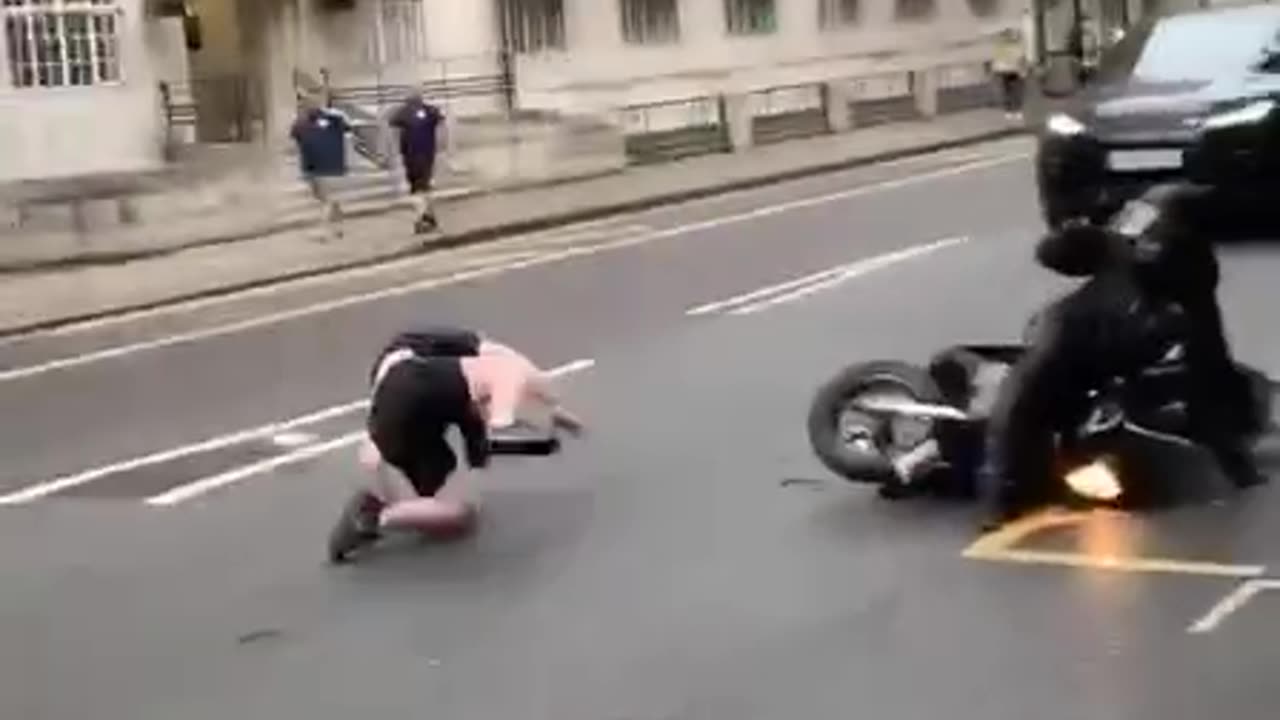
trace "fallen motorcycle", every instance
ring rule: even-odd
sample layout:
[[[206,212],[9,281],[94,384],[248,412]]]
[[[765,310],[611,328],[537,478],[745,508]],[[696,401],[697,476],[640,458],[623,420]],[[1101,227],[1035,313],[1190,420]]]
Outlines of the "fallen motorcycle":
[[[982,459],[986,420],[1002,378],[1024,350],[1025,345],[958,345],[935,355],[925,367],[894,360],[880,360],[849,365],[820,387],[810,406],[806,425],[811,448],[826,468],[850,481],[880,485],[882,497],[897,498],[925,494],[972,496]],[[1160,478],[1141,471],[1152,455],[1172,449],[1198,450],[1191,436],[1185,402],[1187,377],[1180,338],[1173,337],[1153,356],[1158,359],[1129,374],[1115,374],[1088,390],[1077,410],[1059,419],[1056,461],[1063,481],[1058,499],[1068,503],[1141,505],[1163,496]],[[1252,385],[1252,417],[1260,420],[1247,434],[1254,444],[1269,431],[1275,382],[1254,368],[1239,366]]]

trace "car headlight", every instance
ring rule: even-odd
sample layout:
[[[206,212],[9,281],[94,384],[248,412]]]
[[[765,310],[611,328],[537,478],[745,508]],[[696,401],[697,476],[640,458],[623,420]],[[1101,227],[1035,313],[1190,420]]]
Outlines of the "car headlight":
[[[1050,133],[1061,136],[1075,136],[1084,133],[1087,129],[1084,124],[1069,115],[1059,112],[1049,116],[1046,121],[1046,128]]]
[[[1265,99],[1252,102],[1242,107],[1225,112],[1210,116],[1203,121],[1202,127],[1208,129],[1218,129],[1243,125],[1257,124],[1265,120],[1276,106],[1275,100]]]

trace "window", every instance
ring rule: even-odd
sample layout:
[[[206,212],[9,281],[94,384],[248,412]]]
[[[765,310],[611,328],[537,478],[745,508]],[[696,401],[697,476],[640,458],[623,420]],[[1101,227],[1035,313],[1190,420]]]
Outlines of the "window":
[[[968,0],[968,4],[973,15],[982,18],[992,17],[998,15],[1001,10],[1001,0]]]
[[[502,20],[507,49],[520,53],[532,53],[548,50],[563,50],[565,46],[565,20],[562,0],[502,0]]]
[[[860,10],[859,0],[818,0],[819,18],[819,27],[823,29],[830,29],[853,25],[858,22]]]
[[[897,20],[918,21],[930,19],[936,13],[936,6],[934,0],[895,0],[895,16]]]
[[[12,85],[19,88],[83,86],[116,82],[120,79],[119,41],[120,11],[115,0],[0,0],[0,12],[3,16],[5,38]]]
[[[755,34],[765,34],[775,32],[777,28],[776,12],[773,0],[725,0],[725,6],[727,29],[730,34],[738,35]]]
[[[621,0],[621,18],[623,39],[628,43],[637,44],[656,44],[669,43],[678,41],[680,32],[678,0]]]
[[[381,3],[379,36],[382,47],[382,61],[388,63],[399,63],[414,62],[426,57],[424,30],[423,3],[419,0],[383,0]]]
[[[1276,33],[1275,27],[1250,14],[1224,12],[1220,14],[1156,18],[1141,22],[1103,55],[1097,76],[1105,82],[1133,79],[1147,82],[1204,80],[1242,75],[1266,57],[1266,52]]]

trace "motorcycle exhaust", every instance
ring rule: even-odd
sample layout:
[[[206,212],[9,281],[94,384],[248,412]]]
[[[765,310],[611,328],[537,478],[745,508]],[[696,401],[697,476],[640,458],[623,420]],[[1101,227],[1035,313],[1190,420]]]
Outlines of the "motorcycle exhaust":
[[[964,421],[969,419],[967,414],[951,406],[931,403],[922,403],[907,399],[895,398],[870,398],[859,400],[855,403],[855,407],[874,412],[882,412],[936,419],[944,419]]]

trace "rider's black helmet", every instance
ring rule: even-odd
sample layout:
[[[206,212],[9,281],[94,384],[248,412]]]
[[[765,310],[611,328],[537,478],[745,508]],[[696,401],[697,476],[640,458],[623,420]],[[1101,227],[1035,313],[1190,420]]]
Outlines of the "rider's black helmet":
[[[1112,231],[1124,241],[1128,261],[1136,279],[1145,292],[1161,295],[1173,295],[1194,290],[1196,285],[1203,283],[1216,285],[1217,279],[1210,237],[1214,190],[1189,183],[1174,183],[1153,187],[1119,213],[1111,224]]]

